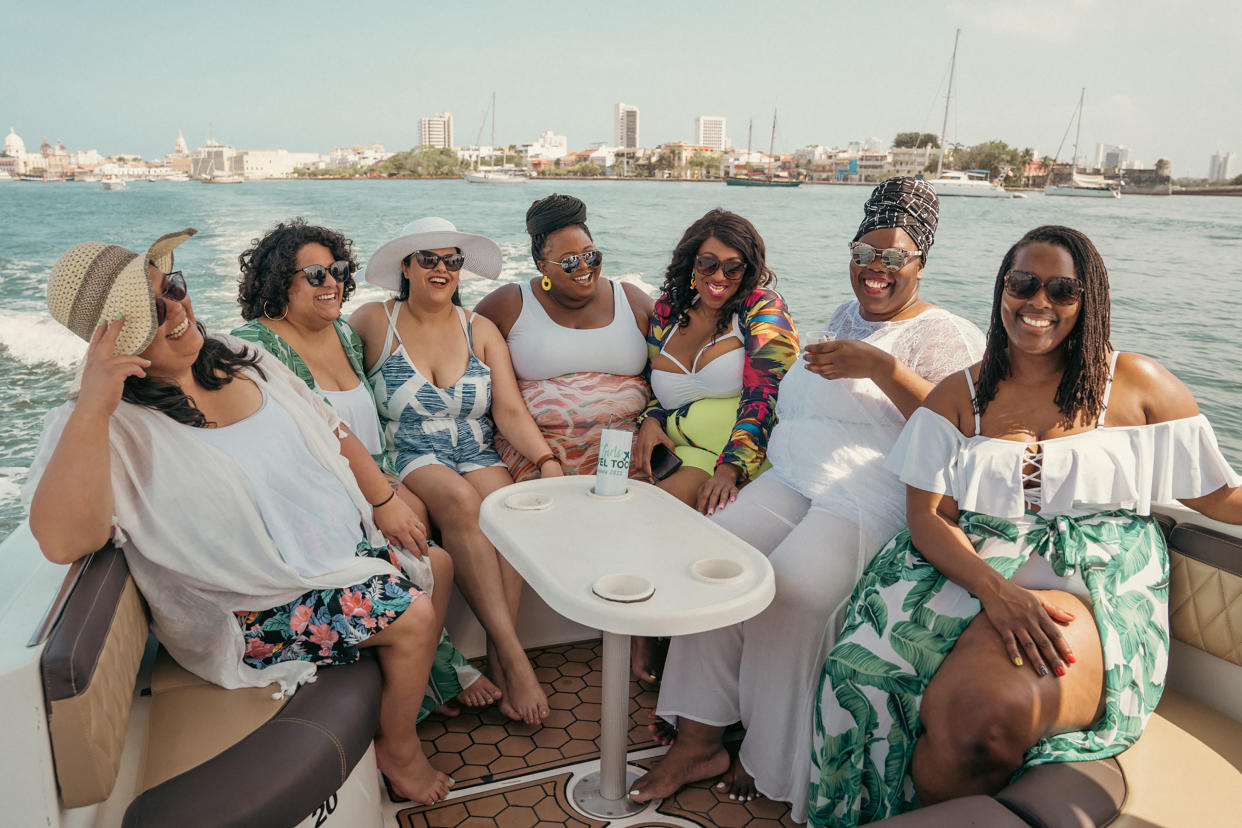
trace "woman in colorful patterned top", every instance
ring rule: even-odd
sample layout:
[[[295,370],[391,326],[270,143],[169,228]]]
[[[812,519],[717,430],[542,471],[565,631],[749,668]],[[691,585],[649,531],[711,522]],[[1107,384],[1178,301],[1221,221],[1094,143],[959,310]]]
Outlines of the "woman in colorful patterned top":
[[[908,417],[939,380],[975,360],[982,353],[983,337],[971,323],[921,299],[919,289],[938,221],[938,199],[930,184],[911,178],[894,178],[881,183],[869,197],[851,248],[847,274],[856,299],[837,307],[823,332],[782,380],[768,455],[773,468],[715,517],[716,522],[769,556],[777,580],[774,600],[763,612],[740,625],[672,640],[656,714],[679,727],[676,743],[656,771],[636,784],[642,798],[664,797],[685,782],[725,772],[721,785],[730,795],[746,800],[758,793],[791,803],[794,820],[805,819],[806,778],[811,764],[811,734],[807,726],[818,670],[836,637],[841,611],[870,556],[900,528],[904,515],[904,489],[882,463]],[[740,719],[747,733],[732,767],[721,743],[724,728]]]
[[[774,424],[777,386],[798,355],[798,334],[781,296],[767,287],[775,280],[766,264],[764,243],[753,224],[739,215],[716,208],[688,227],[673,253],[647,337],[652,397],[643,413],[632,459],[639,472],[650,474],[652,449],[660,443],[680,457],[681,467],[656,484],[708,515],[736,497],[739,487],[763,472],[769,432]]]
[[[907,485],[908,527],[877,554],[853,593],[840,638],[823,667],[814,719],[814,760],[810,788],[810,822],[820,826],[853,826],[954,797],[995,793],[1029,765],[1113,757],[1137,740],[1161,696],[1168,659],[1168,554],[1150,506],[1174,499],[1214,519],[1242,524],[1242,490],[1188,388],[1152,359],[1111,348],[1107,270],[1092,243],[1076,230],[1051,225],[1032,230],[1008,251],[997,274],[987,346],[982,361],[944,379],[913,415],[887,462]]]
[[[283,363],[336,410],[388,477],[390,485],[422,522],[427,520],[426,508],[413,492],[399,485],[383,447],[377,411],[368,386],[363,381],[363,345],[359,336],[341,316],[341,309],[356,287],[353,275],[357,267],[351,242],[338,232],[297,219],[277,225],[238,257],[241,270],[238,299],[246,323],[230,332],[235,336],[259,344]],[[500,698],[499,690],[466,661],[452,645],[446,632],[442,633],[419,719],[433,710],[452,716],[457,714],[456,703],[480,707]],[[430,574],[421,585],[430,592],[441,626],[447,609],[453,572],[451,559],[443,549],[430,546],[423,561]],[[434,590],[434,582],[444,586]]]

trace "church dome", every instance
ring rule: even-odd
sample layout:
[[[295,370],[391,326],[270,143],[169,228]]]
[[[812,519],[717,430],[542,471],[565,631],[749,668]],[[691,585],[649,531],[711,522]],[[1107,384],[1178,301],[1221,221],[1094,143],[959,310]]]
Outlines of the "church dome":
[[[3,154],[7,156],[18,157],[25,154],[26,151],[24,143],[20,137],[15,132],[13,128],[10,128],[10,133],[5,137],[3,147]]]

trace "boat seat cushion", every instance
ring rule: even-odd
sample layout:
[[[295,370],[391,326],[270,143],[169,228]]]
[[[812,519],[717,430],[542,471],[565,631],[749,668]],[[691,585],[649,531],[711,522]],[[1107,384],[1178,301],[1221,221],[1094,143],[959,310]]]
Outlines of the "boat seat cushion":
[[[378,725],[380,674],[377,662],[369,654],[353,665],[319,669],[316,681],[302,686],[291,698],[272,700],[273,687],[227,690],[200,680],[163,655],[153,674],[149,732],[141,789],[125,814],[123,826],[228,826],[293,825],[304,818],[341,786],[368,749]]]
[[[103,802],[111,794],[119,770],[137,673],[148,641],[147,611],[120,551],[109,544],[81,561],[81,572],[46,643],[40,661],[51,745],[61,802],[66,809]]]

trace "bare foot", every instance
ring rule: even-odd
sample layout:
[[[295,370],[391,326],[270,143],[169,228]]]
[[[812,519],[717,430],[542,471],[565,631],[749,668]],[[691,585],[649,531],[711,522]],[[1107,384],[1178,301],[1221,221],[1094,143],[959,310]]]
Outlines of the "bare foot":
[[[497,706],[503,714],[514,720],[520,720],[531,725],[539,725],[549,714],[547,699],[530,663],[523,654],[516,663],[506,665],[504,671],[506,682],[503,697]]]
[[[454,703],[454,699],[436,708],[433,713],[446,718],[455,718],[461,714],[461,709]]]
[[[500,700],[503,695],[499,688],[485,676],[480,675],[476,680],[455,697],[453,701],[469,707],[485,707]]]
[[[730,762],[728,754],[721,744],[704,745],[684,740],[674,744],[654,769],[637,780],[628,795],[634,802],[645,802],[669,797],[689,783],[716,777],[728,770]]]
[[[729,768],[715,787],[723,793],[728,793],[730,799],[744,802],[748,802],[760,796],[759,792],[755,788],[754,779],[744,768],[738,757],[734,756]]]
[[[652,637],[634,636],[631,640],[631,649],[630,658],[632,675],[639,681],[658,684],[659,679],[655,671],[654,659],[655,641]]]
[[[659,745],[670,746],[674,744],[678,730],[666,721],[655,714],[653,710],[648,713],[649,724],[648,728],[653,738]]]
[[[444,799],[448,794],[454,780],[432,767],[424,755],[420,746],[411,759],[403,763],[398,763],[389,756],[382,738],[378,738],[375,743],[377,766],[388,780],[394,793],[419,804],[429,805]]]

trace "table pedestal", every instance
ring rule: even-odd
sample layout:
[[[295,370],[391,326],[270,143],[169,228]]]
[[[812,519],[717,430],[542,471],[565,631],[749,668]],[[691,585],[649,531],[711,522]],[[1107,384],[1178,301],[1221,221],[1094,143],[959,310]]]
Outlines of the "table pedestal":
[[[602,649],[600,770],[583,777],[575,786],[572,793],[574,801],[583,811],[594,816],[612,818],[631,815],[644,809],[647,803],[637,803],[627,798],[633,783],[642,773],[636,769],[628,769],[626,765],[629,723],[630,636],[602,632]]]

